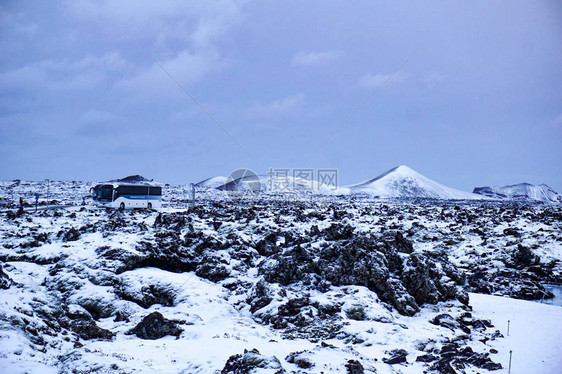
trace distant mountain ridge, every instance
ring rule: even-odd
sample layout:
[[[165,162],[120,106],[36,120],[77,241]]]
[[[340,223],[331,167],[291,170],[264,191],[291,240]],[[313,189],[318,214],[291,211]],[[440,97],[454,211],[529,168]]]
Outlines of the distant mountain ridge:
[[[551,203],[562,203],[562,196],[545,184],[535,185],[527,183],[520,183],[520,184],[500,186],[475,187],[473,193],[489,197],[494,199],[522,201],[535,201]]]
[[[284,193],[305,194],[328,195],[349,195],[349,189],[345,187],[339,187],[325,184],[315,180],[289,176],[255,175],[250,175],[234,180],[228,177],[224,184],[215,188],[222,191],[255,191],[256,189],[266,193]]]
[[[214,176],[216,177],[211,177],[199,182],[194,184],[194,187],[198,189],[205,190],[213,188],[217,188],[227,183],[228,178],[223,176]]]
[[[352,195],[376,198],[418,198],[452,200],[484,200],[489,198],[485,196],[462,191],[445,186],[418,173],[405,165],[400,165],[374,178],[358,184],[336,188],[319,182],[293,177],[288,177],[281,179],[270,176],[257,176],[261,185],[261,192],[287,192],[300,194],[309,193],[320,195]],[[225,191],[237,190],[241,191],[250,190],[244,177],[239,180],[227,182],[225,177],[212,177],[195,184],[196,187],[200,186]],[[280,191],[271,186],[287,182],[290,188],[285,191]],[[308,188],[311,184],[313,188]],[[226,182],[220,185],[221,182]]]
[[[141,183],[146,183],[153,182],[153,180],[150,180],[140,175],[133,175],[118,179],[110,180],[110,182],[130,183],[132,184]]]
[[[400,165],[376,177],[357,184],[334,188],[316,181],[305,180],[300,178],[288,177],[282,180],[278,180],[274,177],[262,175],[257,176],[263,193],[270,193],[287,192],[300,194],[305,193],[310,193],[318,195],[344,195],[373,198],[410,199],[467,200],[497,200],[536,201],[550,203],[562,203],[562,196],[548,186],[543,184],[537,186],[525,183],[508,186],[478,187],[471,193],[446,186],[428,178],[405,165]],[[244,178],[234,181],[222,176],[208,178],[196,184],[201,190],[222,191],[246,191],[251,189],[248,185],[249,180]],[[270,186],[280,183],[287,183],[292,187],[285,191],[280,191]],[[315,187],[311,189],[306,188],[311,182]]]

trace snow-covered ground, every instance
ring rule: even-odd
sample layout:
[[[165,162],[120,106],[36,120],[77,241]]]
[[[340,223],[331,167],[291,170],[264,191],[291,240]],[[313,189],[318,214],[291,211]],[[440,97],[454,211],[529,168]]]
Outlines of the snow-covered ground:
[[[299,200],[284,202],[264,199],[248,202],[200,200],[195,208],[185,210],[185,186],[165,186],[165,196],[172,206],[159,212],[107,210],[80,205],[90,185],[68,182],[51,185],[51,192],[68,202],[68,208],[0,217],[0,316],[0,373],[113,372],[226,373],[230,372],[275,373],[282,369],[290,373],[409,373],[434,372],[483,373],[502,365],[498,372],[507,372],[510,349],[513,353],[511,373],[559,373],[562,342],[559,325],[562,308],[522,300],[472,293],[466,306],[464,289],[523,298],[539,298],[547,295],[541,283],[560,281],[560,260],[562,256],[562,212],[558,206],[501,204],[490,202],[395,202],[357,201],[344,197],[329,201]],[[157,323],[157,339],[147,339],[138,326],[150,331],[147,318],[158,311],[167,321]],[[39,184],[24,182],[17,188],[31,196]]]
[[[562,307],[542,304],[534,302],[480,294],[470,294],[471,304],[475,315],[488,318],[498,327],[505,337],[489,344],[499,351],[497,360],[502,363],[505,368],[509,368],[509,352],[512,351],[511,368],[511,373],[532,373],[555,374],[562,373],[562,330],[561,326],[562,316]],[[509,336],[507,331],[509,323]]]

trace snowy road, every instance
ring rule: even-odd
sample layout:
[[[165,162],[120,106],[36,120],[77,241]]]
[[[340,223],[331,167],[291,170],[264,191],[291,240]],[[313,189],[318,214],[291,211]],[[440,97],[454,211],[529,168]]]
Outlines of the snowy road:
[[[25,212],[32,213],[36,211],[50,210],[53,209],[63,209],[75,207],[78,205],[38,205],[36,208],[35,206],[29,207],[25,207],[24,210]],[[2,211],[2,213],[6,213],[10,211],[11,211],[15,213],[19,210],[17,209],[9,209]]]

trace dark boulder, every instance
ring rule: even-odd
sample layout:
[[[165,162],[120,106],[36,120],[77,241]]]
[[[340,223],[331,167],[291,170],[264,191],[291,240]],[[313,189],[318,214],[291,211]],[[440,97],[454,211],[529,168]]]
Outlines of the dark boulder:
[[[432,371],[445,374],[456,374],[458,373],[457,369],[462,372],[465,367],[469,365],[488,370],[497,370],[502,368],[501,364],[493,362],[489,357],[489,353],[477,353],[469,346],[461,347],[457,342],[449,342],[451,343],[444,344],[440,350],[437,357],[430,354],[418,357],[417,361],[428,362],[436,361],[429,367]]]
[[[409,254],[413,252],[413,246],[412,242],[405,238],[401,232],[395,232],[393,240],[389,241],[387,241],[387,244],[394,248],[397,251],[401,253]]]
[[[511,256],[511,263],[507,263],[518,269],[522,269],[532,265],[536,265],[540,262],[540,258],[532,253],[532,252],[529,248],[522,245],[519,243],[517,247],[513,252]]]
[[[314,364],[307,355],[308,351],[301,351],[297,352],[293,352],[288,355],[285,359],[287,362],[291,363],[296,364],[299,368],[306,369],[310,368],[314,366]]]
[[[440,359],[430,367],[430,369],[437,372],[441,374],[458,374],[458,373],[451,365],[451,359],[446,357]]]
[[[81,338],[86,340],[95,339],[102,339],[107,340],[111,339],[114,335],[111,331],[101,328],[92,320],[79,320],[71,322],[71,329],[78,334]]]
[[[68,230],[61,233],[60,232],[61,238],[64,242],[73,241],[77,241],[80,237],[80,233],[77,229],[73,228],[68,229]]]
[[[489,273],[485,271],[479,271],[469,275],[467,279],[469,290],[473,292],[486,294],[490,294],[493,292],[493,288],[490,284],[490,279],[491,277]]]
[[[362,365],[359,361],[355,360],[351,359],[353,360],[348,360],[348,361],[345,365],[345,366],[347,370],[347,374],[364,374],[364,369]]]
[[[122,210],[108,210],[108,219],[107,223],[103,227],[103,231],[116,231],[120,229],[124,230],[129,228],[130,224],[130,221],[124,219]]]
[[[211,257],[206,257],[201,264],[197,266],[196,271],[196,275],[202,278],[204,278],[216,283],[222,281],[230,276],[230,272],[225,265],[221,264],[217,258]]]
[[[80,336],[83,340],[98,339],[102,339],[107,340],[111,339],[114,335],[111,331],[101,328],[92,320],[79,320],[71,322],[71,329]]]
[[[355,305],[345,311],[346,315],[349,319],[360,321],[366,320],[367,318],[364,308],[362,305]]]
[[[279,283],[283,285],[287,285],[310,278],[310,275],[318,273],[318,269],[314,261],[314,254],[299,245],[298,245],[280,254],[272,256],[272,260],[263,262],[259,270],[264,276],[265,280],[271,283]]]
[[[393,278],[388,278],[385,283],[385,290],[381,295],[384,300],[390,301],[393,306],[398,310],[398,312],[404,315],[411,316],[415,315],[420,309],[414,298],[405,288],[403,284],[399,279]]]
[[[123,271],[131,270],[137,267],[145,258],[129,250],[121,248],[114,248],[107,246],[103,246],[96,249],[96,254],[102,259],[104,259],[108,267],[115,269],[115,273],[118,274],[125,272]]]
[[[312,225],[309,232],[309,236],[312,237],[318,236],[320,233],[320,231],[317,225]]]
[[[397,349],[390,352],[389,351],[390,357],[381,359],[383,362],[390,365],[407,362],[407,353],[408,352],[403,349]]]
[[[450,329],[453,330],[459,327],[459,321],[458,323],[451,315],[447,314],[439,314],[430,321],[432,324],[445,327]]]
[[[6,216],[7,220],[13,220],[25,214],[25,211],[20,207],[17,211],[9,210],[6,212]]]
[[[350,239],[353,237],[354,228],[351,226],[337,223],[333,223],[327,228],[323,231],[324,237],[325,235],[326,240],[333,241],[337,240]]]
[[[136,249],[144,255],[135,263],[133,268],[154,267],[164,270],[174,272],[186,272],[193,271],[200,262],[200,255],[190,248],[186,248],[182,246],[180,240],[172,235],[171,237],[163,239],[158,237],[155,244],[148,241],[141,241]]]
[[[502,364],[493,362],[489,357],[487,353],[482,354],[478,353],[473,353],[468,355],[467,359],[461,359],[461,361],[464,361],[477,367],[492,371],[498,370],[502,369]]]
[[[310,304],[310,301],[308,297],[301,298],[296,298],[288,300],[285,304],[278,306],[278,314],[281,316],[294,316],[301,312],[301,308]]]
[[[427,363],[435,361],[438,358],[432,354],[426,354],[424,355],[418,356],[416,359],[417,362],[422,362]]]
[[[454,343],[449,343],[451,344],[447,344],[443,345],[439,353],[443,357],[457,356],[459,353],[458,346],[459,348],[458,344]]]
[[[274,356],[267,356],[261,355],[257,349],[252,349],[251,351],[245,350],[243,354],[238,354],[230,356],[225,365],[221,371],[221,374],[250,374],[258,371],[262,373],[269,368],[268,372],[276,374],[281,374],[286,372],[281,365],[280,361]]]
[[[450,297],[454,295],[441,295],[435,284],[436,279],[435,274],[437,271],[433,263],[426,257],[418,253],[409,256],[406,262],[406,267],[401,277],[405,287],[411,295],[413,295],[416,301],[420,305],[427,303],[435,304],[442,299],[452,298]]]
[[[517,229],[515,228],[507,228],[503,230],[503,234],[506,236],[510,236],[519,237],[521,236],[521,232]]]
[[[14,283],[12,279],[4,272],[2,268],[2,264],[0,264],[0,289],[6,289],[10,288],[13,283]]]
[[[372,289],[383,289],[382,285],[389,275],[388,261],[384,254],[376,250],[376,244],[370,240],[356,239],[354,241],[329,245],[321,250],[319,254],[318,267],[323,278],[335,285],[359,285],[366,286]]]
[[[80,308],[80,309],[71,311],[67,310],[64,317],[59,320],[60,325],[73,331],[82,339],[86,340],[97,339],[102,339],[107,340],[111,339],[114,335],[111,331],[98,327],[90,314],[85,310]]]
[[[185,226],[186,222],[186,218],[185,214],[177,213],[159,213],[155,220],[154,225],[155,228],[167,229],[170,230],[179,231]]]
[[[261,256],[269,256],[277,253],[282,250],[277,245],[277,233],[270,233],[261,240],[256,243],[255,248]]]
[[[126,286],[119,284],[115,291],[118,296],[125,300],[132,301],[136,303],[140,306],[146,309],[155,304],[159,304],[163,306],[174,306],[175,293],[170,288],[159,285],[150,285],[142,287],[140,294],[128,289]]]
[[[251,314],[262,308],[268,305],[273,299],[270,289],[266,282],[262,280],[259,280],[252,289],[246,301],[250,306]]]
[[[140,323],[127,333],[130,334],[134,334],[139,338],[152,340],[161,338],[168,335],[179,336],[182,331],[182,329],[178,327],[177,322],[165,319],[159,312],[154,312],[144,317]]]
[[[401,276],[404,286],[408,291],[416,300],[419,305],[426,304],[434,304],[440,301],[452,300],[456,299],[468,306],[468,295],[461,286],[464,282],[465,277],[459,274],[459,270],[445,258],[431,258],[430,255],[423,253],[414,253],[409,256],[405,262],[404,271]]]

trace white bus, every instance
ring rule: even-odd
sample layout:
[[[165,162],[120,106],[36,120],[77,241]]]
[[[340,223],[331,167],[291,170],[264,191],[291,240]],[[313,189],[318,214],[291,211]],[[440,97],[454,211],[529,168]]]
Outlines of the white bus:
[[[99,184],[91,188],[92,198],[95,204],[99,206],[110,207],[122,209],[133,208],[139,208],[156,209],[161,207],[162,187],[149,185],[115,184]]]

